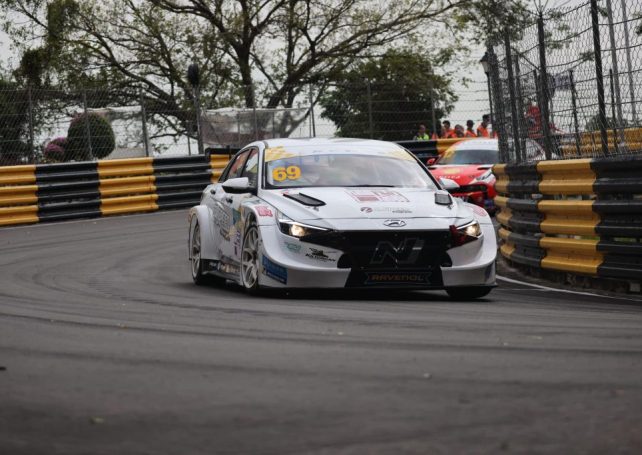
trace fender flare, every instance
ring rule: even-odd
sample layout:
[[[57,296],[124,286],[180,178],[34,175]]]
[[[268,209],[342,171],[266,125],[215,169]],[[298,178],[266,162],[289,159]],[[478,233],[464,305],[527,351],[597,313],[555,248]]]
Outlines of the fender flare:
[[[218,259],[218,253],[216,250],[213,234],[213,223],[211,217],[210,211],[206,205],[199,205],[191,208],[188,217],[189,224],[188,239],[188,257],[191,261],[191,251],[189,247],[191,243],[191,237],[195,221],[198,220],[198,222],[201,227],[201,257],[208,259]]]

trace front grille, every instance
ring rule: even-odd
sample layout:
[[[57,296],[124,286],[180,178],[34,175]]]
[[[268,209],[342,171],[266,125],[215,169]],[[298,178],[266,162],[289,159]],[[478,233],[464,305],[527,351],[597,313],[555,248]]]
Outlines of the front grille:
[[[452,262],[445,251],[451,247],[451,235],[449,231],[360,231],[338,232],[313,234],[302,238],[303,241],[338,249],[345,252],[341,259],[340,268],[351,268],[348,286],[393,285],[414,285],[421,287],[442,286],[440,266],[449,266]]]

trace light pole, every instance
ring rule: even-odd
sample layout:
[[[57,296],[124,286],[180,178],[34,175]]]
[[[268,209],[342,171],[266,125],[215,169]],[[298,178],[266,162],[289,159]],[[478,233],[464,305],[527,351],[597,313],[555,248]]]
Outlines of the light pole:
[[[489,102],[491,123],[492,125],[494,122],[492,96],[490,78],[490,64],[487,50],[479,62],[482,66],[487,79],[487,86]],[[493,132],[494,130],[494,124],[493,126]]]

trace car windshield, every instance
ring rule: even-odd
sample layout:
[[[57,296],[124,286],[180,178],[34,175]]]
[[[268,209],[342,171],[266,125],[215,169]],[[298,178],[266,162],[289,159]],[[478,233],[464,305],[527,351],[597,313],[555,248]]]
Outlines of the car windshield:
[[[499,159],[497,150],[489,149],[473,149],[455,150],[457,149],[448,151],[442,155],[436,163],[442,165],[455,165],[478,164],[494,164],[498,163]]]
[[[399,149],[373,153],[362,153],[347,151],[310,151],[297,152],[268,149],[265,155],[265,187],[268,189],[314,187],[403,187],[436,189],[436,185],[427,173],[408,152]]]

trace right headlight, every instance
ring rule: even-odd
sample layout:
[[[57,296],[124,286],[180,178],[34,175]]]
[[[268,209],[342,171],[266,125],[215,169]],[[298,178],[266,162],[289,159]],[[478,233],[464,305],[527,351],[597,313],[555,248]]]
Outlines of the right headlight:
[[[304,237],[311,234],[324,232],[328,231],[328,229],[297,222],[289,218],[281,213],[278,213],[278,222],[281,232],[287,235],[298,238]]]
[[[453,246],[460,246],[465,244],[476,240],[481,237],[482,233],[481,227],[477,221],[475,221],[459,226],[451,225],[450,228],[451,233],[453,242]]]

